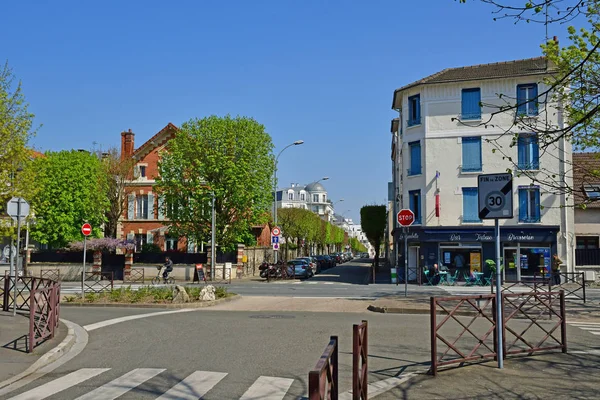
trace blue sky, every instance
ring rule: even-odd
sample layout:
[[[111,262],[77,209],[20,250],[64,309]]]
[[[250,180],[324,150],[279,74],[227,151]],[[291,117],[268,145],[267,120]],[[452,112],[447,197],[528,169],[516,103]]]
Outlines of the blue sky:
[[[120,131],[133,129],[137,147],[170,122],[178,125],[191,118],[226,114],[250,116],[266,126],[273,139],[277,151],[295,140],[303,139],[306,144],[285,150],[279,161],[280,187],[293,182],[306,183],[328,176],[324,185],[333,201],[344,199],[335,210],[358,221],[360,207],[366,204],[383,204],[387,196],[387,182],[391,180],[389,121],[397,115],[390,108],[394,89],[444,68],[540,56],[545,33],[544,26],[491,20],[493,8],[472,0],[465,5],[452,0],[340,1],[151,1],[14,1],[3,4],[1,61],[7,60],[18,78],[22,80],[24,92],[38,123],[43,125],[31,144],[38,150],[107,148],[120,145]],[[548,33],[566,42],[564,31]]]

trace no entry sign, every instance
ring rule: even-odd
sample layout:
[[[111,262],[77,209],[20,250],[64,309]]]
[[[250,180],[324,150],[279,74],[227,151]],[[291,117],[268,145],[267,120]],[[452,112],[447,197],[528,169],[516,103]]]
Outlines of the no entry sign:
[[[86,223],[82,225],[81,231],[83,234],[83,235],[87,237],[88,236],[92,233],[92,226],[88,223]]]

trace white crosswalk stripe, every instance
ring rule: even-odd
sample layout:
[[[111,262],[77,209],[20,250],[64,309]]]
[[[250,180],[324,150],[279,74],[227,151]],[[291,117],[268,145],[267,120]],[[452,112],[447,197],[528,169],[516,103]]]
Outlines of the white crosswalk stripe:
[[[586,331],[594,335],[600,336],[600,323],[596,322],[569,322],[568,320],[567,324],[581,329]]]
[[[126,373],[101,386],[86,383],[86,387],[92,386],[88,392],[75,399],[77,400],[112,400],[124,395],[167,370],[158,368],[137,368]],[[11,398],[8,400],[41,400],[60,393],[61,398],[71,398],[68,393],[61,393],[69,389],[78,387],[82,382],[87,381],[112,369],[110,368],[83,368],[60,377]],[[229,374],[223,372],[201,371],[195,371],[162,394],[155,400],[196,400],[204,397]],[[286,395],[295,379],[279,377],[259,376],[242,396],[239,400],[282,400]]]
[[[282,400],[293,382],[293,379],[273,377],[261,376],[255,382],[244,394],[239,400],[252,400],[256,399],[267,400]]]

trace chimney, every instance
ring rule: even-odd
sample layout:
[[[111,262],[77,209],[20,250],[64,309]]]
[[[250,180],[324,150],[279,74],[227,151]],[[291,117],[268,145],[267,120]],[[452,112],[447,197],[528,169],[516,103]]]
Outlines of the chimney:
[[[556,44],[559,45],[559,41],[557,37],[558,36],[553,36],[553,39]]]
[[[134,150],[134,134],[131,129],[127,129],[129,131],[120,133],[122,137],[121,140],[121,160],[132,157]]]

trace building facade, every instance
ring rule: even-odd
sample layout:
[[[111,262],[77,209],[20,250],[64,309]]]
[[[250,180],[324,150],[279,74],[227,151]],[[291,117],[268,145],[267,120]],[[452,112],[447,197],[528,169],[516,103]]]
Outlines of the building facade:
[[[563,126],[561,107],[548,97],[543,105],[537,96],[548,89],[543,80],[553,71],[544,57],[530,59],[447,69],[400,88],[394,92],[392,108],[399,114],[392,122],[392,140],[393,216],[402,208],[409,208],[415,213],[415,223],[405,232],[393,221],[393,258],[397,265],[404,266],[404,238],[406,234],[408,245],[409,278],[415,279],[419,268],[438,263],[463,272],[477,270],[486,273],[485,260],[495,258],[494,220],[480,220],[478,213],[478,175],[511,171],[513,175],[513,218],[501,219],[501,255],[506,278],[513,279],[543,273],[542,268],[549,268],[552,254],[558,254],[572,272],[574,264],[573,251],[569,245],[568,232],[573,232],[574,217],[566,193],[557,194],[539,182],[549,174],[555,174],[557,181],[573,182],[564,167],[571,164],[571,145],[563,139],[541,151],[540,138],[533,132],[514,130],[515,122],[525,120],[531,126],[546,120],[557,126]],[[499,107],[507,105],[507,101],[515,107],[508,111],[498,112]]]
[[[305,186],[295,183],[291,184],[290,186],[277,191],[277,208],[301,208],[309,210],[315,213],[324,219],[330,222],[333,220],[334,210],[332,202],[329,200],[327,192],[323,185],[317,182],[313,182]]]

